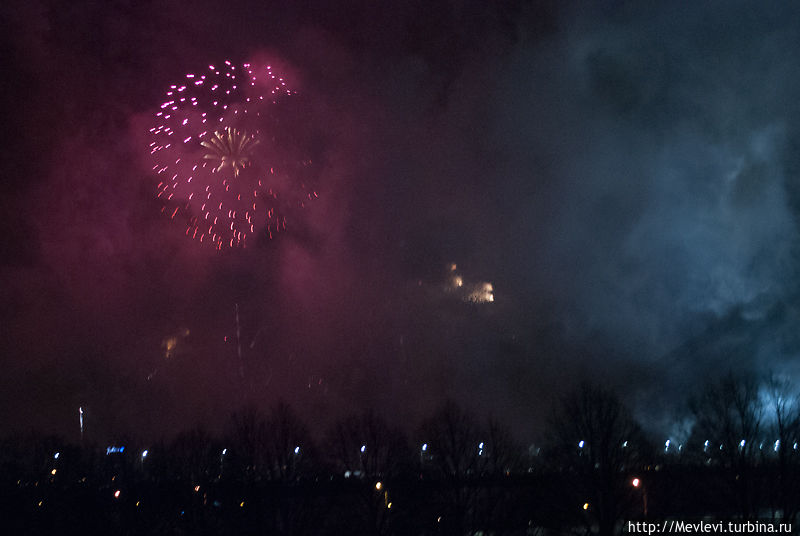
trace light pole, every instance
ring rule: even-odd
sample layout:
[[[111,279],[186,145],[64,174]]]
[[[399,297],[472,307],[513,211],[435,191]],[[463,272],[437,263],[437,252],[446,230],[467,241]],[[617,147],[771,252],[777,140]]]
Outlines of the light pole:
[[[646,489],[642,480],[638,478],[633,478],[631,483],[634,488],[641,488],[643,501],[643,514],[645,518],[648,516],[648,509],[647,494]]]

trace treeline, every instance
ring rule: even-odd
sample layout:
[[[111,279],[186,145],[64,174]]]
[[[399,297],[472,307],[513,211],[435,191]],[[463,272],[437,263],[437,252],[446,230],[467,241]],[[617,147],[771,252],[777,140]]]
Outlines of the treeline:
[[[342,419],[323,434],[313,434],[290,406],[281,403],[267,410],[250,406],[232,414],[224,434],[214,435],[199,427],[180,433],[171,441],[145,445],[131,440],[112,445],[74,445],[55,437],[33,436],[6,438],[0,446],[0,524],[8,534],[403,534],[536,534],[587,531],[608,535],[621,531],[626,520],[704,517],[751,519],[769,517],[794,524],[800,502],[800,405],[790,383],[773,379],[763,382],[731,375],[710,383],[688,403],[695,424],[685,442],[650,440],[614,391],[586,383],[560,400],[553,409],[548,437],[541,447],[521,446],[509,429],[496,419],[483,420],[449,401],[409,435],[370,411]]]

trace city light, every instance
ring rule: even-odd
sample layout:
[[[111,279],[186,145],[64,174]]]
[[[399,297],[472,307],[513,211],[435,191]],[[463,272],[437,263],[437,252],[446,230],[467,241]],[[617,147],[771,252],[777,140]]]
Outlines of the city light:
[[[638,478],[634,478],[632,481],[633,488],[634,487],[639,487],[640,483],[640,481]]]
[[[579,440],[578,447],[582,449],[583,448],[585,444],[584,440],[581,440],[580,442]]]
[[[382,482],[378,481],[375,485],[376,490],[381,490],[383,486],[382,487]]]

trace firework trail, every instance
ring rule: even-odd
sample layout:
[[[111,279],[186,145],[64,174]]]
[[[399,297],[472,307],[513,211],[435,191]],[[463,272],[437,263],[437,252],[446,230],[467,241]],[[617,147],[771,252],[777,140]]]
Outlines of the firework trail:
[[[239,65],[226,61],[218,65],[211,65],[202,73],[188,73],[180,83],[171,85],[150,129],[149,150],[153,160],[152,169],[158,177],[157,196],[163,203],[162,212],[185,223],[187,235],[200,242],[212,244],[216,249],[246,246],[248,237],[261,233],[269,239],[286,228],[288,215],[295,208],[301,208],[318,194],[306,186],[304,169],[312,162],[297,157],[297,147],[291,147],[292,140],[281,114],[282,104],[294,94],[283,79],[268,65],[257,67],[248,63]]]

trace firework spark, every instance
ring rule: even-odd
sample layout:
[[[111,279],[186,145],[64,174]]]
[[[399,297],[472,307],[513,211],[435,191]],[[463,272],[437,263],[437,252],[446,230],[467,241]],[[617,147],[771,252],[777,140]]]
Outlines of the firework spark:
[[[494,289],[492,284],[487,282],[483,282],[474,285],[471,290],[464,299],[476,303],[486,303],[494,301]]]
[[[184,328],[175,333],[171,334],[163,339],[161,346],[164,352],[164,358],[169,359],[175,356],[182,341],[190,335],[190,331],[188,328]]]
[[[219,165],[214,171],[219,172],[228,166],[232,169],[235,177],[238,177],[239,173],[250,161],[250,154],[254,147],[258,144],[258,140],[248,135],[230,127],[226,127],[221,131],[216,131],[208,141],[202,141],[201,145],[209,150],[202,158],[219,161]]]
[[[489,303],[494,302],[494,288],[491,282],[466,283],[464,278],[457,270],[457,264],[450,264],[446,290],[459,296],[463,301],[477,303]]]
[[[287,147],[284,123],[279,119],[281,104],[294,93],[270,65],[257,67],[248,63],[240,65],[227,61],[217,66],[211,65],[202,73],[188,73],[181,82],[171,85],[155,116],[155,123],[150,130],[149,151],[153,159],[152,169],[158,178],[157,196],[164,204],[161,212],[186,223],[186,234],[195,240],[211,244],[218,249],[246,245],[248,236],[260,233],[269,238],[286,227],[286,211],[303,206],[318,195],[303,182],[303,168],[311,163],[295,156],[297,151]]]

